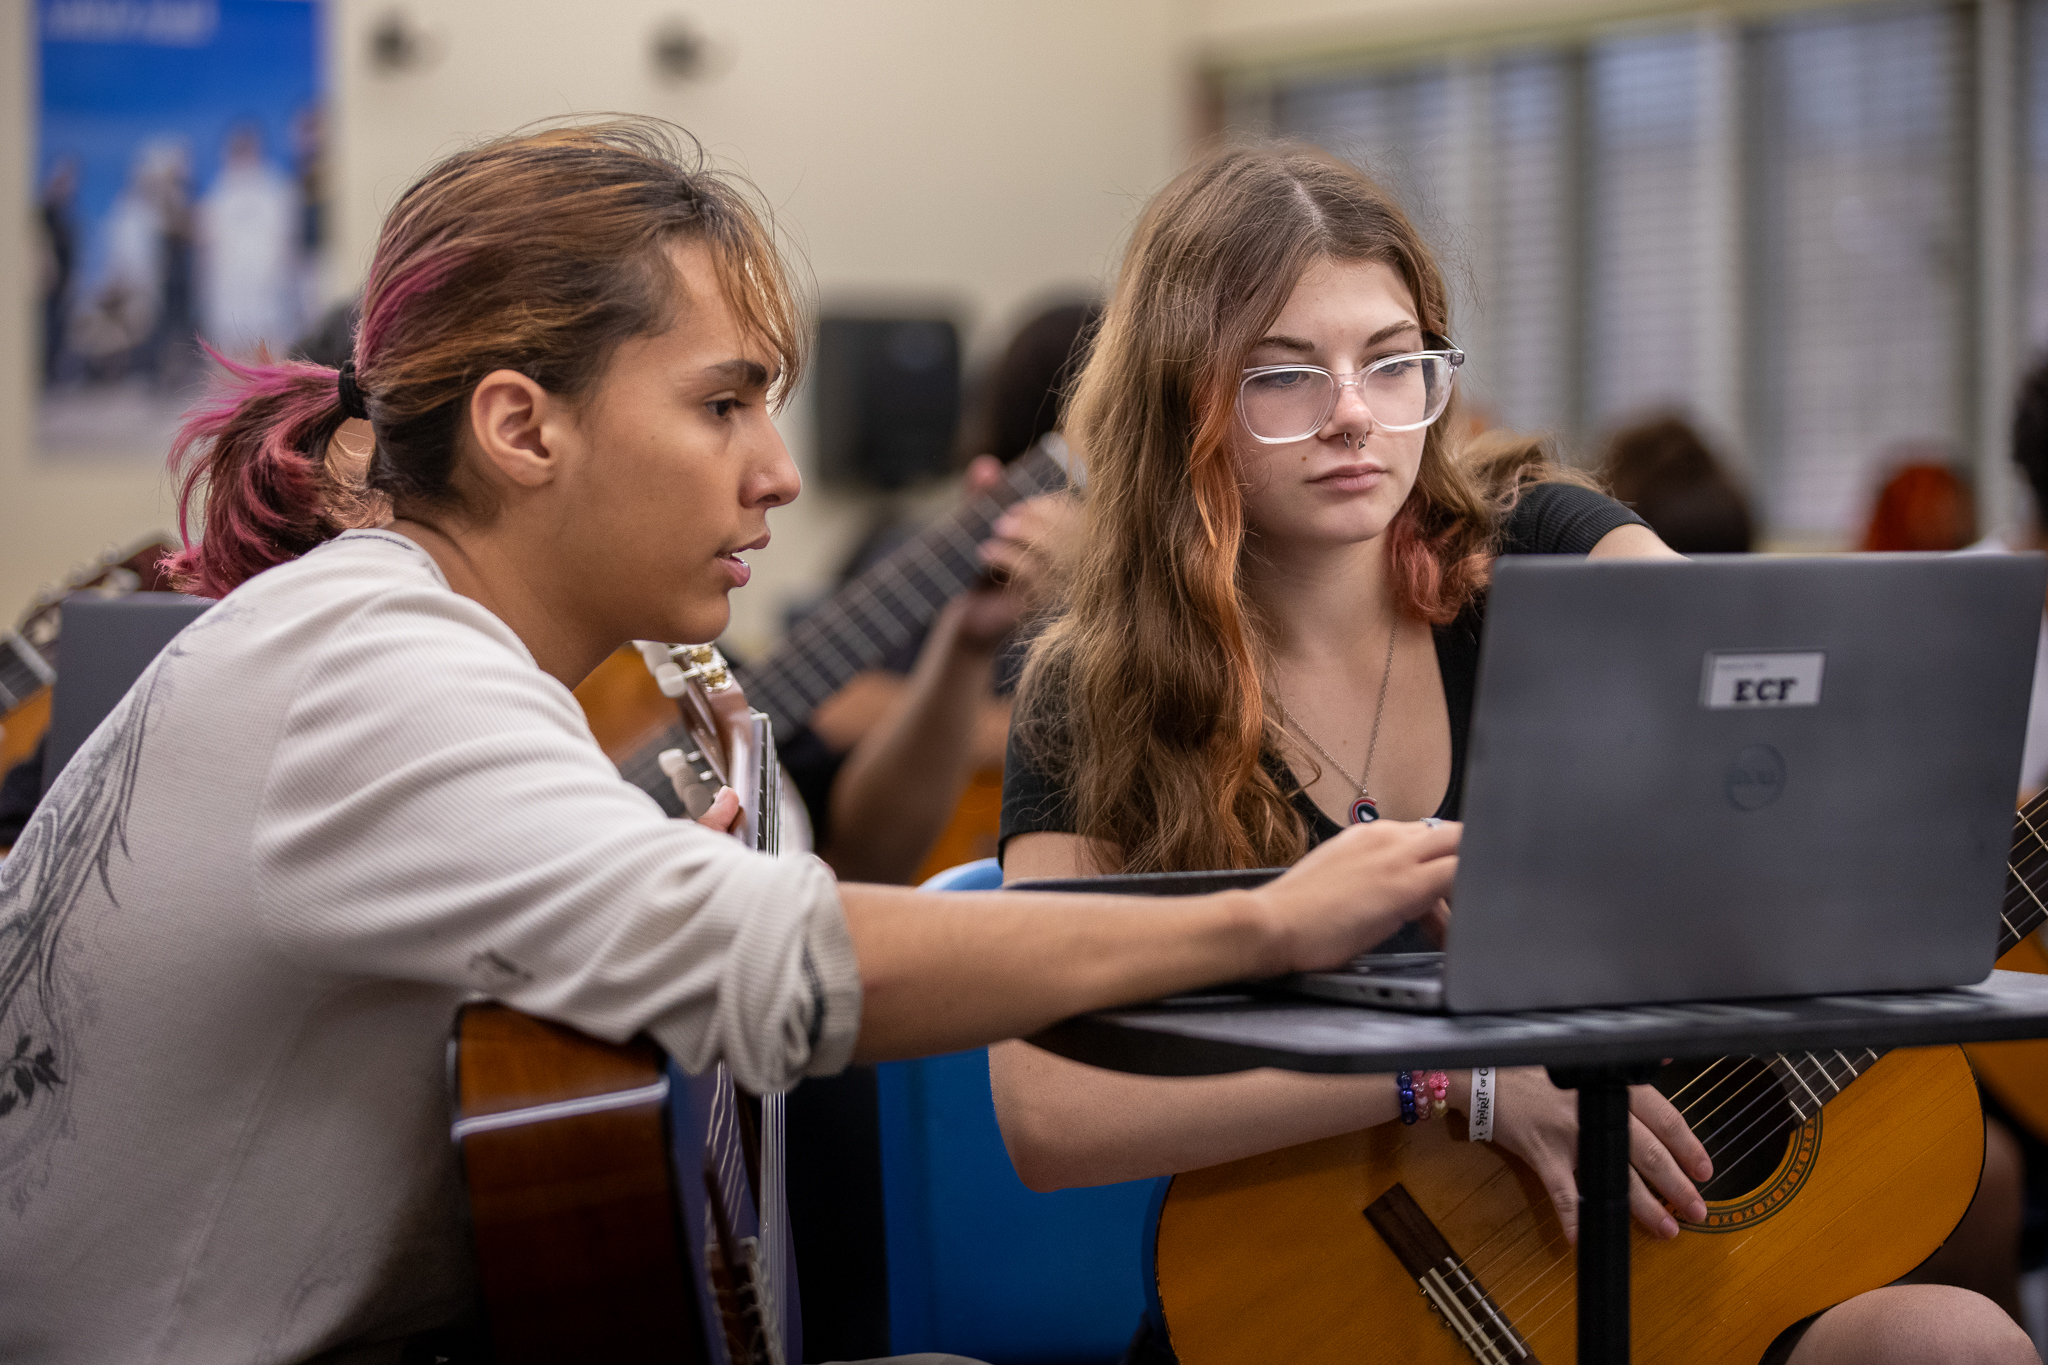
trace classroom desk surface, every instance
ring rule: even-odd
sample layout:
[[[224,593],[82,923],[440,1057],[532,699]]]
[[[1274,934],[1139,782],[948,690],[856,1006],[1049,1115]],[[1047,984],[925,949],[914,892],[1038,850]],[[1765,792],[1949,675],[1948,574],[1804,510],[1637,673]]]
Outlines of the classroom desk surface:
[[[1977,1042],[2048,1036],[2048,976],[1997,971],[1979,985],[1939,991],[1455,1016],[1413,1014],[1232,992],[1188,996],[1076,1017],[1038,1033],[1030,1041],[1057,1054],[1109,1069],[1162,1076],[1218,1074],[1258,1067],[1329,1073],[1366,1073],[1404,1069],[1536,1065],[1563,1067],[1687,1057]]]

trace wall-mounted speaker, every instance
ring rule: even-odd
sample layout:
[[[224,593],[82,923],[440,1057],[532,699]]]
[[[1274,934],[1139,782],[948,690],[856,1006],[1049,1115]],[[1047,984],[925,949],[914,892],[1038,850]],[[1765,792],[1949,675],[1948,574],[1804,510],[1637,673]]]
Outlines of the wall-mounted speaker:
[[[821,318],[813,381],[819,474],[828,481],[897,490],[949,468],[961,404],[960,336],[952,320],[938,317],[828,317]]]

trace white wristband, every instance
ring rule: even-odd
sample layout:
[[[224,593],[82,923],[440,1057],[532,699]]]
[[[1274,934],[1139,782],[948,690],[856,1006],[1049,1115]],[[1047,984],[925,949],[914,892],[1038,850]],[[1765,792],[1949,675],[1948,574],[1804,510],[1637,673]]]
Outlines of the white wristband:
[[[1468,1136],[1471,1141],[1491,1141],[1495,1117],[1494,1098],[1494,1084],[1495,1074],[1493,1068],[1472,1068],[1471,1093],[1468,1117]]]

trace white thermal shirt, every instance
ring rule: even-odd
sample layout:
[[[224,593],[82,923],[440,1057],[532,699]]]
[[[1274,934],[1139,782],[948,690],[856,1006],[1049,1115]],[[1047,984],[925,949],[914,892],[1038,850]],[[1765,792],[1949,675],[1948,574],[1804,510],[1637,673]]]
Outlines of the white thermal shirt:
[[[450,1320],[469,1302],[472,1281],[450,1140],[446,1048],[455,1007],[476,992],[614,1041],[646,1030],[691,1072],[723,1059],[750,1089],[780,1089],[847,1064],[859,1024],[860,980],[833,878],[814,858],[771,859],[663,812],[604,759],[574,699],[484,606],[452,592],[428,555],[401,535],[354,531],[240,587],[176,638],[66,768],[0,872],[0,1358],[12,1362],[263,1362],[394,1359],[400,1338]]]

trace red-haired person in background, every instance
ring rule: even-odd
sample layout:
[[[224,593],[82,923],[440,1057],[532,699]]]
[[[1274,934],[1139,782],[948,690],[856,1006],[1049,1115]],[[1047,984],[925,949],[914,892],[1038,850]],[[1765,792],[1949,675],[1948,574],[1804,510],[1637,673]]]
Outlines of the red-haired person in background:
[[[1265,891],[1144,905],[1109,896],[944,895],[838,883],[816,859],[759,856],[707,825],[669,820],[604,759],[568,689],[628,639],[714,639],[774,509],[798,495],[799,478],[770,418],[801,362],[799,308],[753,195],[662,124],[630,121],[517,135],[450,155],[400,196],[381,230],[349,365],[237,364],[177,444],[206,533],[178,559],[186,586],[223,600],[168,647],[71,762],[0,870],[0,1025],[16,1062],[0,1080],[0,1359],[18,1363],[390,1361],[454,1356],[473,1281],[447,1129],[445,1044],[453,1010],[474,991],[609,1040],[649,1033],[691,1072],[722,1061],[755,1092],[872,1059],[975,1046],[1084,1010],[1217,981],[1336,963],[1438,903],[1454,876],[1456,831],[1392,825],[1339,840]],[[352,416],[375,433],[366,484],[393,507],[388,526],[345,530],[358,488],[323,460],[333,433]],[[706,823],[732,820],[723,795]]]
[[[1859,549],[1872,552],[1893,551],[1947,552],[1967,548],[1976,538],[1973,496],[1968,483],[1945,461],[1945,450],[1938,444],[1911,442],[1889,450],[1886,465],[1893,470],[1880,488]]]

